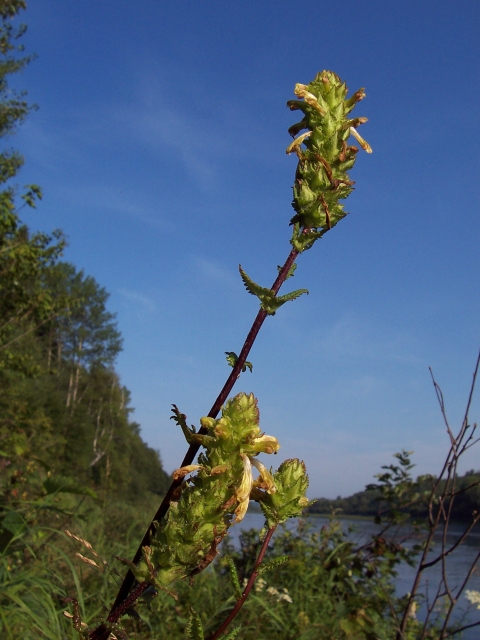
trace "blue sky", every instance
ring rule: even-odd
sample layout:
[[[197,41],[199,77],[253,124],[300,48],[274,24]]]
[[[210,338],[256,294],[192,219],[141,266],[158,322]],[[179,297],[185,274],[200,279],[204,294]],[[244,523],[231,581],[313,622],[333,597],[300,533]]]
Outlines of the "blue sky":
[[[479,345],[479,55],[480,6],[476,2],[332,2],[234,1],[229,2],[84,0],[80,3],[51,0],[30,4],[23,20],[30,26],[24,44],[39,57],[16,81],[40,107],[11,141],[27,158],[20,181],[41,184],[45,200],[27,223],[42,230],[63,229],[70,239],[65,258],[92,276],[111,293],[109,308],[116,313],[125,345],[116,367],[129,391],[146,442],[159,449],[168,472],[179,466],[186,446],[169,418],[171,404],[175,402],[193,423],[206,414],[228,374],[224,351],[239,351],[258,306],[245,291],[236,270],[239,262],[258,283],[269,287],[289,251],[291,188],[296,160],[284,153],[290,139],[286,130],[297,118],[284,106],[297,82],[308,83],[321,69],[331,69],[344,78],[352,92],[366,86],[367,97],[354,112],[370,119],[361,132],[373,147],[373,155],[360,154],[353,175],[357,188],[345,204],[351,214],[300,260],[291,288],[307,287],[311,294],[287,305],[267,321],[252,352],[253,374],[244,373],[234,391],[253,391],[259,399],[263,430],[278,437],[283,447],[274,462],[290,457],[305,458],[311,479],[310,495],[333,497],[359,490],[402,448],[413,450],[418,472],[436,472],[449,445],[427,369],[431,365],[444,392],[452,425],[460,424]],[[463,466],[478,468],[478,453],[472,453]],[[475,403],[471,418],[478,418],[479,402]]]

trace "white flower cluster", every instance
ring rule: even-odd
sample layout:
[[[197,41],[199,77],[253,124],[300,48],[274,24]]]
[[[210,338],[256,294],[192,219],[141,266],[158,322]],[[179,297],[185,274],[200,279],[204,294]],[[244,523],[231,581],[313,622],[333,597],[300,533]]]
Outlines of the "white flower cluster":
[[[258,593],[264,590],[268,594],[275,597],[278,602],[283,601],[290,603],[294,603],[286,588],[279,590],[275,587],[269,587],[265,588],[267,584],[266,580],[260,577],[255,583],[254,588],[255,592]],[[244,578],[243,587],[245,587],[248,581]]]
[[[257,592],[257,593],[262,591],[266,585],[266,580],[265,580],[261,577],[257,579],[254,586],[255,592]]]
[[[468,601],[472,604],[478,605],[477,606],[476,608],[480,610],[480,593],[479,591],[469,590],[465,590],[465,595]]]
[[[277,588],[273,587],[269,587],[268,586],[267,591],[268,594],[276,597],[277,601],[285,601],[289,603],[293,603],[293,601],[286,588],[283,588],[280,592]]]

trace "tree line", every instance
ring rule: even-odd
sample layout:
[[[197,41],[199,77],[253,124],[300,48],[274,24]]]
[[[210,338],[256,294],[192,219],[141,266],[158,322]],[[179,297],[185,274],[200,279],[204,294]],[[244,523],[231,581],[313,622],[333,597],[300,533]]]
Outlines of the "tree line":
[[[339,495],[336,499],[318,498],[308,509],[309,514],[329,514],[333,512],[342,515],[349,515],[370,517],[381,516],[390,505],[384,499],[385,493],[378,490],[378,484],[370,484],[364,490],[343,498]],[[480,505],[480,470],[476,471],[472,469],[456,479],[456,494],[451,506],[451,519],[456,520],[469,520]],[[430,496],[433,486],[437,479],[434,475],[423,475],[411,480],[410,490],[412,498],[411,502],[401,506],[402,512],[416,519],[426,519],[429,514],[428,502],[426,498]],[[438,496],[442,495],[445,489],[446,480],[441,480],[436,490]],[[387,474],[378,474],[379,479]],[[391,478],[383,478],[388,482]]]
[[[18,42],[26,28],[12,20],[25,5],[24,0],[9,0],[0,2],[0,137],[2,144],[0,159],[0,475],[3,496],[0,506],[30,499],[48,489],[79,491],[80,485],[89,492],[113,494],[128,501],[145,492],[164,493],[169,482],[158,453],[142,440],[139,425],[131,419],[130,393],[120,380],[115,368],[115,360],[121,349],[122,340],[114,314],[107,309],[108,293],[94,279],[61,258],[66,245],[62,231],[50,233],[32,232],[21,218],[22,209],[35,207],[42,196],[41,188],[33,184],[21,189],[13,183],[25,159],[8,145],[9,138],[34,107],[27,102],[24,93],[14,91],[8,83],[10,75],[19,72],[32,61],[32,56],[24,56]]]

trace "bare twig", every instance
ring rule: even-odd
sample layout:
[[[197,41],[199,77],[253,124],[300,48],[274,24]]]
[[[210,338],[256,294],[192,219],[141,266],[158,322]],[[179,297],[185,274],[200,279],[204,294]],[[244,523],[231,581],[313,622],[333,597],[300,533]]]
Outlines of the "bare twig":
[[[444,634],[447,632],[447,627],[456,601],[467,585],[470,578],[475,570],[477,564],[480,559],[480,550],[471,564],[470,568],[463,582],[458,589],[457,594],[456,600],[451,602],[449,609],[445,617],[444,626],[443,624],[441,639],[448,637]]]
[[[442,640],[451,637],[468,629],[480,626],[480,621],[466,625],[463,626],[455,630],[441,636]]]
[[[466,488],[456,489],[458,463],[461,456],[478,440],[473,439],[477,424],[469,426],[469,411],[471,406],[480,364],[480,351],[477,358],[464,416],[459,432],[455,437],[447,417],[443,394],[430,369],[434,387],[450,441],[450,446],[440,474],[433,484],[429,502],[429,532],[405,609],[396,640],[404,640],[407,626],[409,612],[416,596],[425,570],[441,562],[441,578],[435,596],[431,602],[427,600],[427,613],[420,639],[425,638],[431,616],[438,601],[446,596],[449,602],[440,637],[447,638],[461,631],[448,632],[447,628],[454,609],[472,574],[480,558],[480,551],[472,563],[462,584],[453,590],[450,586],[447,571],[447,557],[464,542],[469,534],[480,520],[480,514],[473,513],[471,521],[452,545],[448,545],[447,536],[452,516],[454,501],[457,495],[475,487],[479,483],[474,483]],[[442,523],[443,527],[440,554],[430,562],[427,558],[432,546],[434,535]],[[475,625],[462,626],[462,629],[470,628]]]
[[[472,521],[455,542],[448,550],[444,550],[442,542],[442,553],[438,557],[431,561],[422,564],[422,571],[436,564],[441,561],[449,555],[462,544],[466,539],[474,527],[480,520],[480,514],[476,515]],[[445,527],[444,531],[447,529]]]

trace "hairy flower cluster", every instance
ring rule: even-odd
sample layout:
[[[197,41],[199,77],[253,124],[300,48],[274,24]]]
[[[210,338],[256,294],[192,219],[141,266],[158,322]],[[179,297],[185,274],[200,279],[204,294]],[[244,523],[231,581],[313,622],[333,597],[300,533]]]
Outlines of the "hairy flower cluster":
[[[296,137],[286,150],[287,154],[296,153],[299,159],[293,189],[293,207],[296,213],[290,222],[295,226],[291,243],[299,252],[310,248],[316,240],[338,223],[347,213],[340,202],[351,193],[354,183],[346,172],[354,166],[358,147],[348,145],[348,137],[353,136],[364,150],[371,154],[371,147],[357,132],[357,127],[366,122],[367,118],[361,117],[352,119],[348,117],[357,103],[366,96],[362,88],[347,100],[347,85],[332,71],[321,71],[309,85],[297,84],[293,92],[300,100],[289,100],[286,105],[293,111],[300,110],[304,116],[300,122],[290,127],[289,132],[294,137],[303,130],[308,130]]]
[[[175,407],[173,417],[182,430],[189,443],[196,442],[204,447],[197,464],[185,466],[174,472],[174,479],[185,478],[175,495],[165,520],[156,524],[156,532],[149,546],[143,548],[143,558],[137,566],[129,564],[138,582],[147,582],[164,589],[176,579],[194,575],[205,569],[217,554],[217,548],[231,525],[241,521],[245,515],[251,497],[266,505],[268,526],[284,521],[291,514],[298,515],[308,502],[304,494],[308,484],[303,463],[296,460],[286,461],[274,475],[256,458],[259,453],[276,453],[280,446],[276,438],[262,433],[259,426],[259,413],[256,398],[251,394],[240,393],[225,404],[221,419],[201,418],[201,425],[208,432],[202,435],[186,425],[186,417]],[[257,469],[259,476],[254,480],[253,469]]]

